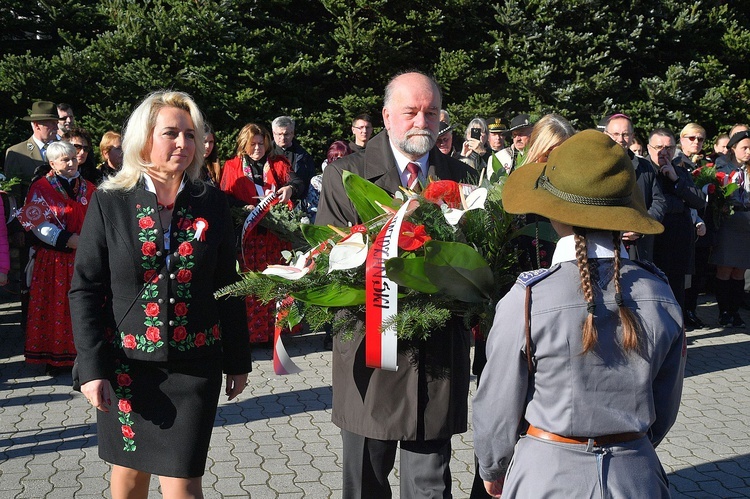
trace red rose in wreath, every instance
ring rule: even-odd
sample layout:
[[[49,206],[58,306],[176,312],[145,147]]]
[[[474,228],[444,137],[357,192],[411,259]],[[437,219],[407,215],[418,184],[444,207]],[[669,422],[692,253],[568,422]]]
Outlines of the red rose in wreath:
[[[122,343],[123,341],[123,347],[129,349],[134,349],[136,346],[136,340],[134,336],[130,334],[124,337]]]
[[[192,277],[192,271],[187,269],[183,269],[179,270],[176,276],[178,282],[181,283],[187,283],[191,281]]]
[[[206,344],[206,337],[205,333],[197,333],[195,339],[195,345],[196,347],[200,347]]]
[[[129,425],[122,425],[122,432],[123,436],[129,439],[133,439],[135,435],[135,433]]]
[[[142,229],[148,229],[153,228],[155,224],[153,219],[149,216],[148,216],[141,218],[139,221],[139,227]]]
[[[147,241],[142,244],[142,254],[146,256],[155,256],[156,254],[157,248],[155,243],[153,242]]]
[[[158,328],[153,326],[151,326],[147,328],[146,333],[146,338],[150,341],[154,343],[156,343],[161,339],[160,336],[160,332]]]
[[[188,309],[187,304],[183,302],[180,302],[175,304],[175,315],[179,316],[183,316],[187,315],[188,311]]]
[[[178,248],[179,255],[185,257],[183,256],[187,256],[192,255],[193,251],[193,248],[191,243],[187,242],[182,242]]]
[[[126,399],[120,399],[118,403],[118,407],[119,411],[126,413],[130,413],[132,411],[132,407],[130,401]]]
[[[158,316],[159,312],[160,312],[160,308],[158,304],[151,302],[153,303],[148,303],[145,308],[145,314],[150,317],[153,317]]]
[[[173,339],[178,342],[184,341],[187,335],[186,328],[183,326],[178,326],[174,328],[173,335]]]
[[[130,386],[132,382],[132,379],[129,374],[125,373],[122,373],[117,375],[117,382],[119,386]]]
[[[428,200],[439,205],[445,203],[451,208],[458,208],[462,207],[459,184],[453,181],[445,180],[437,180],[429,183],[421,195]]]

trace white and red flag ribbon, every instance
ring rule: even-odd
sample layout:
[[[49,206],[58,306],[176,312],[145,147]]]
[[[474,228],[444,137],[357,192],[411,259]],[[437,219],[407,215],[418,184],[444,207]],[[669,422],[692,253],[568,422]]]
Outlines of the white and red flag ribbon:
[[[397,331],[395,325],[384,329],[383,324],[386,320],[396,315],[398,307],[398,285],[387,277],[385,269],[385,261],[398,255],[398,241],[402,223],[413,200],[407,200],[396,213],[385,225],[376,238],[369,251],[366,263],[366,301],[365,360],[368,367],[394,371],[398,370],[397,359]]]

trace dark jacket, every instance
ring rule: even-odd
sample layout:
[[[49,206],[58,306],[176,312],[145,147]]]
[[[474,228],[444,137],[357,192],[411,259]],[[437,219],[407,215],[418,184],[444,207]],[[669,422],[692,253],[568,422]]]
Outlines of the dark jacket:
[[[461,318],[454,318],[444,330],[433,331],[426,341],[399,341],[398,368],[396,372],[369,368],[365,364],[363,335],[357,335],[351,340],[335,339],[333,355],[333,422],[341,428],[366,437],[384,440],[425,440],[446,439],[467,429],[470,364],[469,358],[470,340]],[[342,171],[351,171],[381,187],[391,194],[398,190],[401,182],[386,130],[371,139],[365,150],[342,158],[331,164],[325,169],[316,224],[342,226],[359,223],[356,211],[346,195],[342,183]],[[444,179],[465,180],[472,172],[466,164],[443,155],[436,147],[430,151],[428,176]]]
[[[666,200],[657,177],[657,173],[649,160],[637,156],[628,149],[628,153],[630,157],[636,173],[636,182],[644,197],[646,207],[650,216],[660,222],[662,221],[666,213]],[[653,261],[653,255],[654,235],[642,235],[630,248],[630,257],[635,260],[648,261]]]
[[[130,191],[96,192],[90,203],[79,241],[69,298],[81,383],[110,376],[115,368],[113,357],[159,362],[221,357],[223,370],[229,374],[242,374],[251,370],[249,342],[244,305],[241,299],[214,300],[213,292],[237,280],[233,227],[225,195],[214,187],[188,183],[177,196],[172,218],[169,263],[166,262],[163,233],[157,210],[156,196],[141,185]],[[196,233],[202,219],[206,224],[202,234]]]
[[[297,198],[304,198],[307,192],[311,178],[315,175],[316,171],[313,157],[294,139],[290,148],[284,149],[275,144],[272,154],[277,154],[285,156],[289,161],[295,174],[304,181],[304,191],[298,194]]]
[[[45,163],[41,153],[36,143],[31,135],[27,140],[14,145],[7,149],[5,159],[4,171],[7,178],[18,177],[28,182],[33,178],[36,169]]]

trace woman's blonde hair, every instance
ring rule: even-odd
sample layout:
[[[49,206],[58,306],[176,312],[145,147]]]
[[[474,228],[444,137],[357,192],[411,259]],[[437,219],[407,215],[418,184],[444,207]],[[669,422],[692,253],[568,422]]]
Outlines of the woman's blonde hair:
[[[681,138],[692,132],[693,133],[698,133],[702,134],[705,139],[706,133],[705,128],[700,125],[696,123],[688,123],[681,131],[679,135]]]
[[[558,146],[564,141],[574,135],[576,132],[572,125],[562,116],[555,114],[547,114],[540,119],[534,126],[529,141],[528,151],[525,156],[523,164],[539,162],[547,156],[551,150]]]
[[[147,159],[147,153],[151,145],[152,136],[158,114],[163,108],[170,107],[181,109],[189,113],[193,122],[195,149],[193,160],[187,168],[185,173],[189,181],[195,182],[199,181],[201,167],[203,163],[204,147],[204,120],[201,112],[195,102],[187,93],[176,91],[157,91],[146,97],[132,113],[124,130],[122,141],[123,155],[123,164],[121,170],[103,182],[98,189],[105,190],[130,190],[138,184],[142,174],[146,173],[154,166]]]
[[[270,153],[271,145],[271,134],[263,127],[254,123],[248,123],[240,131],[237,138],[237,147],[236,151],[237,157],[247,153],[249,144],[256,135],[260,135],[263,137],[266,154]]]

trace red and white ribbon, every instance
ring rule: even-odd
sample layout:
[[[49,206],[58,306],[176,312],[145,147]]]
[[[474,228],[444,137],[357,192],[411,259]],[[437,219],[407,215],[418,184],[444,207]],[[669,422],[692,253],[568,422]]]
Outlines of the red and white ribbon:
[[[398,370],[397,359],[397,331],[394,325],[383,330],[384,321],[396,315],[398,308],[398,285],[387,277],[385,269],[385,261],[398,255],[398,242],[401,226],[412,200],[408,200],[401,207],[394,216],[390,218],[378,235],[370,248],[366,263],[366,277],[365,360],[368,367],[394,371]]]

